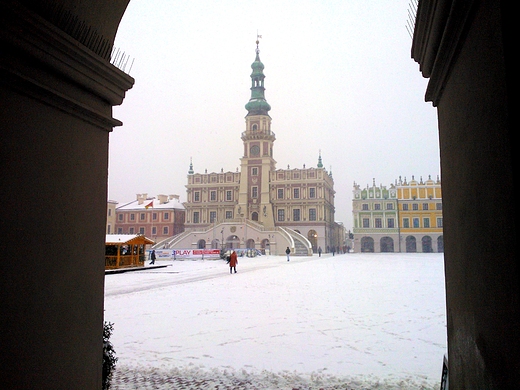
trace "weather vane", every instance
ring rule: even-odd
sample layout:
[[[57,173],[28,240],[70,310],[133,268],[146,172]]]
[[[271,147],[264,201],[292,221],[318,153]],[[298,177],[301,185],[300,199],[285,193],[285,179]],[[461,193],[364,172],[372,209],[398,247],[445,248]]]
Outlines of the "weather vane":
[[[262,38],[262,37],[263,36],[258,34],[258,29],[257,31],[257,38],[256,42],[257,48],[256,50],[258,54],[259,53],[259,49],[258,47],[259,43],[259,39]]]

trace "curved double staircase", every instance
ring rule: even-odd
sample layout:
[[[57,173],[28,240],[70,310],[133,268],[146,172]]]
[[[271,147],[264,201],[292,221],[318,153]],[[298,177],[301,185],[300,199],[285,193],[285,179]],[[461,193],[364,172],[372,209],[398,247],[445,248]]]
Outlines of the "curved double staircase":
[[[290,247],[292,256],[312,256],[313,252],[311,243],[306,237],[294,230],[286,227],[276,227],[273,229],[267,229],[261,224],[254,221],[244,220],[241,221],[227,222],[216,225],[204,231],[186,231],[171,237],[162,240],[153,245],[151,249],[183,249],[191,247],[192,243],[197,240],[190,239],[190,236],[202,233],[212,237],[211,229],[220,232],[226,225],[241,223],[246,225],[247,229],[263,233],[268,233],[275,236],[278,250],[277,254],[281,255],[285,253],[285,248]]]

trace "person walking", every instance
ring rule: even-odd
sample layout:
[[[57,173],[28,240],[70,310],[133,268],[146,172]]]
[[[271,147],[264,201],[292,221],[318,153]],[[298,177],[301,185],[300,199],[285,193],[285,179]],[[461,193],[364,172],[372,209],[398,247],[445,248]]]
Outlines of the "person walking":
[[[155,264],[156,257],[155,250],[152,250],[150,255],[151,261],[149,264],[151,264],[149,265]]]
[[[234,269],[234,273],[237,273],[236,268],[236,266],[238,262],[238,257],[236,252],[235,251],[232,251],[231,255],[230,253],[229,267],[230,265],[230,274],[231,272],[232,274]]]
[[[289,247],[287,247],[285,252],[287,256],[287,261],[290,261],[290,255],[291,251]]]
[[[318,253],[320,258],[321,256],[322,250],[320,245],[318,248]]]

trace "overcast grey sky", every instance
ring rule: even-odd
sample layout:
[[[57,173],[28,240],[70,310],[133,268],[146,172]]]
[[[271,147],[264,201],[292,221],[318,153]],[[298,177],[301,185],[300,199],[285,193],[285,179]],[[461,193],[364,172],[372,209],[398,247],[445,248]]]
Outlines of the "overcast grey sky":
[[[265,97],[271,106],[272,128],[276,135],[273,154],[278,168],[316,166],[320,149],[324,166],[334,174],[336,219],[352,229],[352,189],[354,180],[363,187],[375,180],[377,184],[389,185],[400,177],[415,178],[440,175],[436,109],[423,100],[427,82],[410,56],[411,38],[405,28],[410,0],[310,0],[220,1],[198,0],[131,0],[119,28],[115,45],[135,60],[130,73],[137,82],[127,94],[122,106],[114,108],[114,116],[125,123],[110,133],[109,198],[124,203],[135,199],[136,193],[161,194],[179,194],[182,202],[186,200],[186,179],[191,156],[195,172],[236,171],[243,149],[240,135],[245,129],[245,105],[250,98],[251,64],[255,58],[257,29],[260,36],[260,57],[265,66]]]

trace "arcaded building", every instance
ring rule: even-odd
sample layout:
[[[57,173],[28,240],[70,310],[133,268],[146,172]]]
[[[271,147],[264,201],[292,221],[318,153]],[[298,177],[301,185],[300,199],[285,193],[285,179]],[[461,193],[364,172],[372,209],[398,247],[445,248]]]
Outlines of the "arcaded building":
[[[418,252],[427,253],[444,251],[442,201],[442,192],[440,179],[434,180],[429,177],[424,181],[422,177],[417,181],[413,175],[410,181],[400,178],[388,187],[381,185],[376,185],[374,179],[371,186],[362,187],[354,182],[353,196],[354,252]]]
[[[170,248],[248,248],[282,254],[288,245],[296,254],[309,254],[321,247],[323,251],[341,245],[335,233],[337,226],[334,220],[334,182],[331,174],[323,166],[320,152],[316,166],[309,167],[277,169],[274,157],[274,144],[276,137],[271,128],[270,106],[265,98],[263,64],[260,60],[257,41],[256,57],[251,67],[251,97],[246,106],[245,131],[236,134],[243,140],[243,153],[240,159],[240,170],[229,172],[194,173],[192,162],[188,172],[186,211],[186,233],[158,245]]]

